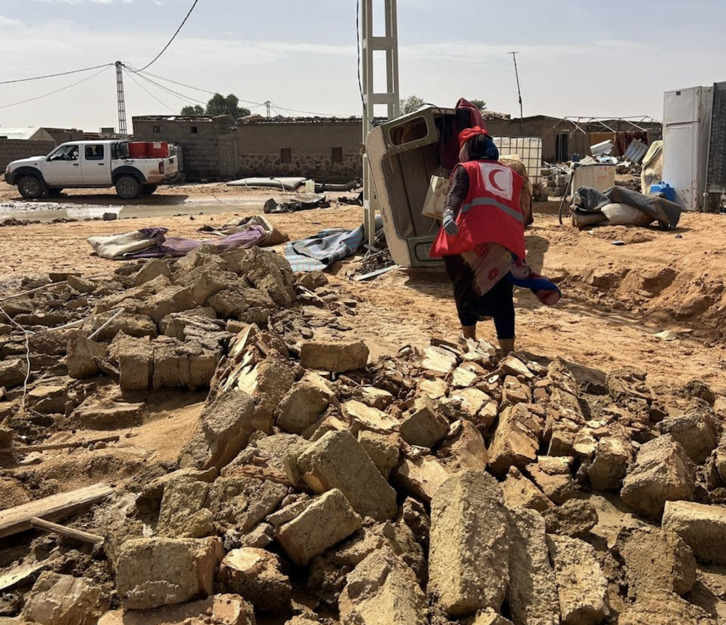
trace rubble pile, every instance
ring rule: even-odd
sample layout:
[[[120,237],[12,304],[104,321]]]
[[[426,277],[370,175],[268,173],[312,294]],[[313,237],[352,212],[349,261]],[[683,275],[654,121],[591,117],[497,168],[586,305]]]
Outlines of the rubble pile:
[[[26,571],[9,584],[0,574],[0,614],[43,625],[161,623],[249,625],[259,622],[343,625],[425,624],[506,625],[619,623],[623,625],[679,623],[716,624],[719,589],[709,587],[704,567],[726,561],[726,439],[722,439],[724,400],[696,381],[666,404],[648,385],[645,373],[632,370],[601,371],[518,351],[500,361],[493,346],[482,340],[459,345],[436,339],[422,352],[409,347],[371,364],[365,342],[320,338],[311,328],[346,328],[344,318],[356,308],[326,287],[322,274],[295,278],[277,256],[256,250],[217,255],[203,249],[175,262],[154,261],[121,267],[113,279],[96,282],[74,275],[3,307],[14,322],[5,326],[0,371],[5,390],[0,434],[3,448],[42,439],[44,431],[75,426],[111,430],[147,419],[144,396],[155,389],[210,388],[202,412],[174,464],[136,467],[133,477],[91,512],[78,512],[72,524],[104,537],[103,545],[84,545],[44,536],[23,549],[6,537],[0,544],[0,565]],[[50,316],[58,326],[91,315],[91,335],[82,327],[27,334],[31,375],[25,391],[27,361],[17,327],[50,327]],[[21,462],[3,471],[3,493],[26,482],[31,468]],[[116,389],[113,408],[93,406],[102,379]]]

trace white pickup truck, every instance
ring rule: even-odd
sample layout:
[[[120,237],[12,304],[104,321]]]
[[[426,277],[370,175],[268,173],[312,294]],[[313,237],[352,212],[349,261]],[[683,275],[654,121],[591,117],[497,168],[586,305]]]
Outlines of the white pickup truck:
[[[166,181],[178,172],[178,160],[176,154],[163,158],[129,158],[129,141],[100,140],[67,142],[59,146],[48,155],[21,159],[9,163],[5,171],[5,182],[17,186],[21,195],[27,199],[56,195],[65,188],[105,188],[114,187],[119,197],[130,200],[141,194],[152,194],[158,185]]]

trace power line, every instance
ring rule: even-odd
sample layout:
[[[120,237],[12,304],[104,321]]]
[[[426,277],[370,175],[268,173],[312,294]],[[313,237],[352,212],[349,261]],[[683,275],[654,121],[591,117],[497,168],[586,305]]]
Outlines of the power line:
[[[113,63],[107,63],[109,64],[100,65],[63,72],[33,77],[3,81],[0,81],[0,85],[18,83],[38,80],[62,76],[85,72],[107,67],[113,65]]]
[[[194,1],[190,9],[173,35],[169,41],[154,59],[146,65],[139,70],[141,71],[145,70],[157,61],[164,53],[169,47],[179,33],[189,17],[196,6],[199,0],[194,0]]]
[[[136,71],[132,70],[137,76],[143,80],[168,93],[187,103],[191,102],[202,105],[206,105],[207,103],[185,95],[175,91],[169,88],[159,84],[146,76]]]
[[[176,111],[167,104],[158,98],[142,85],[140,83],[132,74],[127,72],[127,74],[134,83],[151,97],[158,102],[163,106],[169,110],[175,113]]]
[[[60,92],[71,88],[81,84],[99,75],[108,69],[112,65],[106,65],[100,71],[94,74],[74,83],[42,95],[27,99],[22,101],[0,106],[0,109],[3,109],[23,104],[45,98]]]
[[[275,108],[281,110],[294,113],[298,113],[316,116],[323,117],[329,117],[333,115],[327,113],[323,113],[299,110],[287,108],[273,103]]]

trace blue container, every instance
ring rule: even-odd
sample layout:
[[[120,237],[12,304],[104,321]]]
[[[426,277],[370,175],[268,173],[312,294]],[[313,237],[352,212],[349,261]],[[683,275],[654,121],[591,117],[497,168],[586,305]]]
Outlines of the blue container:
[[[660,181],[651,185],[650,194],[653,195],[661,194],[668,200],[672,202],[676,202],[676,193],[674,187],[664,181]]]

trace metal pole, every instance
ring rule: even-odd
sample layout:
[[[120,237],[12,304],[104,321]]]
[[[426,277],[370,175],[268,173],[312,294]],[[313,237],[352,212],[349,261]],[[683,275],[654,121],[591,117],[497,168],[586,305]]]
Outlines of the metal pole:
[[[523,103],[521,93],[520,82],[518,73],[518,69],[516,57],[518,53],[517,51],[513,51],[508,54],[511,54],[513,58],[518,94],[518,100],[520,108],[520,120],[522,135],[524,131],[523,126]]]
[[[123,64],[120,60],[115,63],[116,69],[117,95],[119,130],[119,134],[123,136],[128,136],[127,127],[124,90],[123,77]]]

